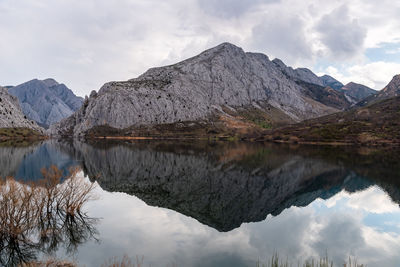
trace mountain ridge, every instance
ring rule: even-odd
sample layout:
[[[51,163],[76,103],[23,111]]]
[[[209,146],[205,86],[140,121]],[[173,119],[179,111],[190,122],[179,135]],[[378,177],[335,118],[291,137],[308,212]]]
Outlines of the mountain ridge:
[[[304,88],[296,82],[302,79],[309,80],[322,84],[318,77],[309,70],[302,68],[294,70],[282,62],[272,61],[265,54],[244,52],[243,49],[229,43],[222,43],[195,56],[172,65],[152,68],[136,78],[123,82],[109,82],[102,86],[98,92],[93,91],[85,101],[81,109],[72,116],[62,121],[49,130],[54,135],[70,135],[79,136],[86,135],[90,129],[97,127],[108,127],[116,130],[124,130],[124,135],[135,135],[133,127],[201,121],[209,125],[216,125],[221,122],[221,117],[227,120],[232,120],[237,123],[237,118],[244,112],[253,109],[269,124],[274,125],[274,121],[270,114],[270,110],[288,117],[294,122],[326,114],[337,112],[338,109],[324,104],[304,94]]]
[[[9,89],[9,93],[15,96],[19,99],[23,111],[25,115],[46,128],[64,118],[69,116],[78,109],[79,109],[83,102],[83,98],[77,96],[66,86],[57,82],[53,79],[50,78],[43,80],[34,79],[19,85],[13,87]]]

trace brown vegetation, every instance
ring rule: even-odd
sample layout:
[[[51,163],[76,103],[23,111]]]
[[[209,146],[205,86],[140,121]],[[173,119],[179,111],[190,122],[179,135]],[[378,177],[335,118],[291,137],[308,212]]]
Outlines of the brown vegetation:
[[[50,253],[56,250],[61,243],[65,244],[68,252],[75,251],[78,245],[95,237],[96,231],[93,225],[97,220],[87,216],[81,208],[94,197],[92,193],[94,186],[93,184],[76,175],[78,169],[71,170],[71,175],[65,178],[57,167],[53,166],[46,170],[42,170],[43,179],[37,182],[23,183],[16,181],[12,178],[0,179],[0,265],[9,266],[35,261],[38,252]]]
[[[42,140],[47,138],[46,136],[39,132],[35,130],[27,128],[0,128],[0,141],[9,140]]]
[[[270,131],[261,139],[264,140],[278,142],[320,144],[324,143],[337,144],[350,144],[369,145],[373,146],[378,145],[400,145],[400,97],[387,99],[362,108],[355,108],[351,110],[307,121],[297,124]]]

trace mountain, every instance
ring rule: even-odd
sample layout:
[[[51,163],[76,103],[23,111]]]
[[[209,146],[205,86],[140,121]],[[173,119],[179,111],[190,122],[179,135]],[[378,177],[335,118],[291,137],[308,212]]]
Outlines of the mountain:
[[[288,78],[296,82],[302,89],[302,93],[306,96],[316,101],[325,105],[339,110],[343,110],[351,106],[351,102],[349,100],[342,91],[336,91],[332,89],[329,85],[325,84],[323,78],[319,77],[310,70],[306,68],[300,68],[294,69],[285,65],[280,59],[275,59],[271,62],[273,62],[277,68],[281,70]],[[337,82],[333,77],[327,76],[332,79]]]
[[[0,128],[15,128],[19,127],[24,128],[30,128],[40,130],[40,127],[37,126],[36,123],[30,120],[23,114],[17,98],[9,94],[7,88],[0,87]]]
[[[29,118],[35,121],[46,128],[55,123],[69,116],[81,107],[83,102],[83,98],[77,96],[68,88],[64,84],[60,84],[53,79],[39,80],[35,79],[9,89],[9,93],[17,97],[21,104],[24,114]]]
[[[323,87],[324,85],[320,78],[316,75],[310,70],[306,68],[300,68],[294,69],[291,67],[286,66],[280,59],[274,59],[272,62],[274,63],[276,67],[282,71],[282,72],[293,80],[296,81],[300,81],[312,84],[315,84]]]
[[[303,87],[303,94],[311,98],[316,101],[321,103],[327,106],[340,110],[344,110],[350,107],[351,103],[346,96],[344,92],[335,90],[330,87],[326,87],[315,84],[300,81],[295,82]]]
[[[252,127],[259,129],[296,122],[326,114],[337,112],[338,108],[326,105],[305,94],[306,89],[299,82],[314,83],[323,88],[322,83],[317,76],[307,69],[294,69],[287,67],[279,60],[270,61],[266,55],[257,53],[246,53],[240,48],[228,43],[224,43],[174,65],[150,69],[136,79],[120,82],[108,82],[97,92],[93,91],[85,101],[81,109],[72,116],[51,128],[50,132],[54,135],[94,136],[117,135],[131,136],[176,133],[181,134],[195,131],[199,134],[242,134]]]
[[[1,138],[5,137],[6,133],[4,132],[4,128],[14,129],[15,128],[25,128],[37,131],[38,132],[43,132],[43,129],[36,124],[35,122],[30,120],[23,114],[17,98],[9,94],[7,88],[0,87],[0,126],[3,130],[1,132],[0,136]],[[12,130],[6,135],[12,135],[16,131]]]
[[[381,91],[379,92],[378,97],[379,98],[388,98],[393,97],[400,96],[400,74],[395,76],[394,76],[390,83]]]
[[[357,103],[366,98],[379,92],[370,88],[366,86],[352,82],[350,82],[341,88],[341,89],[352,103]]]
[[[400,95],[400,74],[394,76],[387,86],[380,91],[379,91],[375,94],[368,97],[357,103],[357,106],[362,107],[367,106],[385,99],[387,99],[398,96]]]
[[[340,90],[344,85],[340,82],[334,78],[328,75],[324,75],[320,77],[319,77],[323,84],[323,86],[332,88],[336,90]]]

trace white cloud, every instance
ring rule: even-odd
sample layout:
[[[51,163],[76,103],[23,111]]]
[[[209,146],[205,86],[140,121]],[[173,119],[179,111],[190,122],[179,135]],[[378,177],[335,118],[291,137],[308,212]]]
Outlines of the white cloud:
[[[331,66],[326,69],[326,73],[334,77],[339,80],[345,84],[349,82],[354,82],[358,83],[363,84],[377,90],[383,89],[391,80],[394,76],[400,73],[400,63],[387,62],[381,61],[376,62],[368,63],[367,64],[355,65],[347,67],[342,70],[338,70],[337,68]]]
[[[71,1],[31,0],[0,0],[0,59],[0,84],[18,84],[34,78],[53,77],[66,84],[79,94],[83,95],[111,80],[125,80],[138,76],[150,67],[173,63],[196,54],[205,49],[225,41],[233,42],[248,51],[255,49],[270,56],[279,56],[283,61],[299,66],[314,67],[315,62],[340,59],[340,63],[349,65],[347,74],[339,68],[337,76],[355,79],[375,88],[379,87],[393,75],[395,66],[384,62],[365,62],[363,56],[366,48],[377,47],[383,42],[394,42],[400,38],[399,3],[395,1],[383,0],[378,3],[371,0],[335,0],[322,4],[317,0],[304,1],[290,0],[248,0],[244,1],[230,0],[219,1],[209,0],[173,0],[169,1],[153,0],[145,1],[123,0],[117,2],[103,0]]]
[[[360,24],[357,19],[351,17],[349,13],[349,9],[347,5],[342,5],[342,6],[323,16],[317,23],[316,29],[321,37],[321,42],[325,45],[328,50],[329,54],[332,59],[341,60],[355,57],[362,53],[365,39],[367,31],[365,27]]]

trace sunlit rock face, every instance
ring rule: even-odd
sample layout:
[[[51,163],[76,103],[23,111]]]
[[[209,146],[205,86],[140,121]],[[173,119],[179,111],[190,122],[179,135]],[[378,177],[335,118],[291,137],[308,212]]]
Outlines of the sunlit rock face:
[[[390,83],[379,93],[379,97],[395,97],[400,95],[400,74],[395,76],[394,76]]]
[[[41,132],[44,130],[34,122],[25,116],[22,111],[17,98],[9,94],[7,88],[0,87],[0,128],[11,128],[20,127],[33,129]]]
[[[82,108],[73,115],[51,128],[51,133],[55,135],[81,135],[96,126],[106,125],[113,128],[122,129],[147,125],[154,125],[203,120],[210,121],[217,116],[225,116],[243,110],[256,108],[258,112],[271,116],[271,107],[276,112],[288,117],[292,121],[298,121],[331,113],[338,110],[306,96],[304,89],[296,82],[304,78],[305,82],[322,84],[318,77],[309,70],[305,69],[293,69],[269,60],[266,55],[255,53],[246,53],[240,48],[228,43],[224,43],[194,57],[173,65],[157,68],[152,68],[138,78],[123,82],[111,82],[106,84],[97,92],[92,92],[89,98],[84,101]]]
[[[39,80],[35,79],[9,89],[10,93],[18,98],[21,104],[24,114],[29,118],[35,121],[40,125],[47,127],[71,115],[80,108],[83,102],[83,98],[77,96],[68,88],[64,84],[60,84],[53,79]]]

